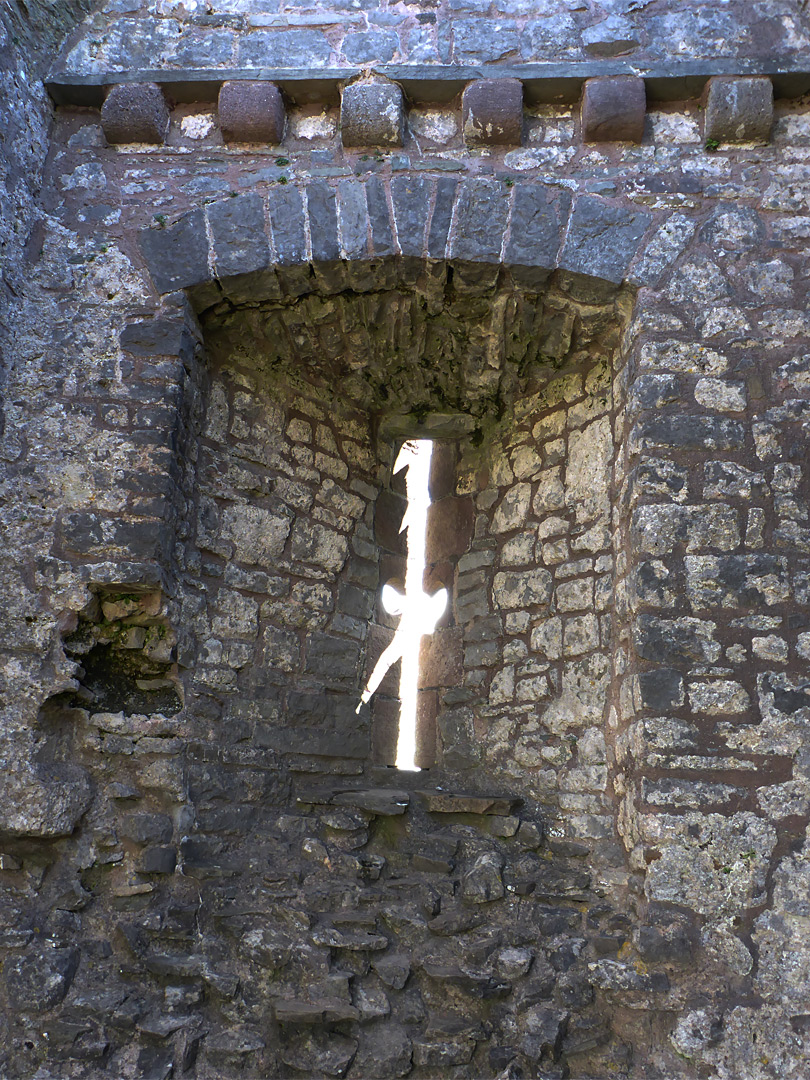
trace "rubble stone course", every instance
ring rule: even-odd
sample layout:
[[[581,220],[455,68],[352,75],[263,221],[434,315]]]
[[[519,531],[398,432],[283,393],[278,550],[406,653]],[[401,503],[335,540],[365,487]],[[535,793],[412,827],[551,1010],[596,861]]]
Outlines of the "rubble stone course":
[[[312,4],[190,0],[183,4],[12,4],[1,13],[0,327],[3,521],[0,770],[0,1075],[13,1079],[312,1077],[779,1080],[807,1074],[810,580],[806,452],[810,369],[807,275],[809,117],[800,59],[808,47],[808,14],[799,3],[529,5],[520,0]],[[397,625],[380,604],[380,586],[403,579],[405,484],[391,469],[403,438],[433,438],[425,589],[448,589],[449,607],[420,654],[416,773],[393,769],[398,713],[398,666],[357,714],[364,684]],[[589,91],[620,79],[633,89],[633,133],[589,139]],[[128,108],[148,85],[166,108],[160,139],[112,134],[108,87]],[[468,120],[490,104],[509,103],[510,138],[471,139]],[[389,121],[361,101],[352,138],[352,93],[370,88],[395,104]]]

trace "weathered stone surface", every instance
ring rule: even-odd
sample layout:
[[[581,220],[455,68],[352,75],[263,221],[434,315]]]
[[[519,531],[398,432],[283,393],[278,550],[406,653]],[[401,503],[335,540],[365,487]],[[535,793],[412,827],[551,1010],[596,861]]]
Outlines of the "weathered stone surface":
[[[582,31],[582,40],[584,51],[592,56],[602,58],[624,55],[637,49],[640,44],[640,35],[631,21],[619,14],[609,14],[606,18]]]
[[[561,238],[561,225],[557,203],[552,198],[552,193],[543,185],[519,184],[514,190],[510,224],[510,234],[504,253],[504,262],[510,266],[552,269],[556,264]]]
[[[365,789],[337,792],[332,797],[330,801],[337,805],[345,805],[357,807],[376,815],[385,816],[397,816],[405,813],[411,797],[408,792],[395,789]]]
[[[456,230],[450,245],[451,254],[455,258],[495,263],[501,260],[503,238],[508,212],[509,190],[495,182],[474,180],[461,184],[456,204]]]
[[[262,199],[256,195],[247,195],[217,202],[208,207],[207,214],[211,237],[216,275],[221,278],[231,275],[244,274],[263,269],[271,263],[269,245],[264,229],[264,207]]]
[[[208,244],[204,215],[202,211],[195,211],[181,218],[175,225],[151,228],[140,234],[140,246],[150,274],[158,291],[164,293],[199,284],[209,279]]]
[[[617,284],[622,281],[637,250],[641,239],[652,219],[645,211],[629,212],[592,197],[579,197],[575,203],[568,231],[559,259],[559,266],[564,269],[600,278]]]
[[[374,958],[372,965],[382,982],[393,989],[398,990],[402,989],[405,985],[411,972],[411,961],[407,954],[387,953],[383,956]]]
[[[463,813],[509,815],[517,804],[517,800],[513,798],[506,798],[495,796],[477,796],[457,794],[428,790],[423,790],[418,792],[428,811],[436,813]]]
[[[520,1045],[522,1051],[530,1060],[537,1061],[545,1054],[557,1055],[564,1035],[569,1014],[558,1009],[534,1005],[521,1016],[521,1023],[524,1033]]]
[[[82,942],[82,967],[40,1025],[8,998],[0,1074],[27,1080],[37,1072],[237,1075],[400,1072],[416,1058],[419,1073],[752,1077],[805,1074],[807,760],[810,552],[804,439],[808,408],[803,105],[783,97],[764,164],[750,147],[705,145],[695,103],[653,100],[714,70],[759,71],[775,56],[790,70],[808,48],[796,4],[581,6],[452,0],[420,5],[175,4],[137,13],[123,0],[92,12],[46,83],[65,107],[52,112],[40,83],[52,43],[86,9],[31,1],[0,14],[0,67],[4,120],[0,226],[3,379],[1,626],[3,963]],[[401,437],[441,438],[424,590],[448,589],[452,600],[428,649],[418,706],[421,777],[391,772],[399,711],[397,670],[357,715],[361,687],[397,624],[379,608],[379,583],[403,578],[401,477],[389,477]],[[603,74],[589,59],[629,51],[653,92],[643,143],[581,148],[578,117],[556,96],[568,77],[525,62],[576,63],[577,79]],[[349,57],[369,71],[388,61],[413,101],[406,147],[340,148],[335,87],[358,77]],[[223,147],[211,90],[232,74],[274,75],[281,64],[290,120],[283,151],[247,143]],[[438,101],[455,76],[498,75],[527,80],[523,146],[465,148],[459,101]],[[104,85],[160,71],[178,97],[166,146],[106,144],[95,112]],[[450,811],[429,810],[414,785],[438,795]],[[801,83],[789,70],[777,80],[782,95]],[[503,812],[480,812],[492,790]]]
[[[646,110],[646,93],[644,80],[639,77],[630,75],[617,75],[589,79],[584,82],[581,109],[581,125],[583,141],[587,143],[614,142],[640,143],[643,135]]]
[[[163,144],[169,125],[169,108],[162,89],[155,83],[130,83],[114,85],[107,95],[101,110],[101,122],[105,137],[110,144],[142,143]]]
[[[447,250],[447,243],[458,184],[458,180],[454,178],[440,178],[436,184],[434,205],[429,227],[427,249],[428,255],[433,258],[444,258]]]
[[[310,229],[312,258],[316,261],[329,261],[339,258],[340,252],[337,231],[336,193],[334,189],[324,183],[315,183],[307,187],[307,205]]]
[[[708,80],[704,97],[704,138],[719,143],[768,142],[773,121],[773,85],[768,77],[732,76],[714,76]]]
[[[0,823],[4,832],[10,835],[49,838],[71,835],[90,803],[91,789],[87,773],[78,766],[59,765],[26,770],[17,769],[0,784],[1,800]]]
[[[218,119],[225,142],[260,142],[274,145],[280,143],[284,136],[286,117],[284,105],[279,88],[272,81],[226,80],[220,88],[218,98]]]
[[[268,201],[268,208],[276,260],[283,265],[294,265],[302,263],[306,260],[306,218],[303,200],[301,194],[297,188],[290,186],[274,187]]]
[[[392,205],[399,247],[404,256],[421,257],[425,249],[425,232],[430,215],[431,187],[427,178],[418,176],[409,177],[397,176],[391,182]]]
[[[351,180],[344,180],[338,184],[338,211],[341,254],[345,259],[357,259],[365,257],[368,253],[368,238],[369,226],[365,187]]]
[[[512,609],[543,606],[547,604],[551,597],[551,578],[548,572],[538,568],[527,573],[515,572],[502,572],[495,575],[493,589],[494,598],[499,607],[506,609]]]
[[[501,874],[502,868],[502,859],[494,853],[484,853],[478,857],[462,879],[462,897],[466,903],[475,904],[488,903],[503,896],[504,892],[504,886]]]
[[[503,78],[499,79],[480,79],[466,85],[462,95],[462,120],[465,143],[470,146],[483,145],[520,145],[522,138],[523,114],[523,85],[518,79]]]
[[[283,1047],[280,1055],[285,1064],[297,1069],[303,1069],[314,1075],[341,1077],[345,1074],[357,1051],[358,1044],[356,1040],[340,1034],[329,1032],[316,1031],[293,1036]]]
[[[404,107],[401,88],[393,82],[381,81],[351,83],[342,91],[340,128],[343,145],[347,147],[398,147],[403,144],[404,122]]]
[[[34,950],[28,950],[6,962],[4,972],[7,991],[10,1001],[16,1009],[42,1011],[52,1008],[63,1000],[69,990],[77,969],[80,955],[78,948],[45,948]]]
[[[393,1023],[382,1027],[373,1029],[362,1036],[354,1063],[354,1067],[360,1075],[372,1075],[376,1071],[385,1076],[398,1077],[407,1075],[412,1066],[412,1043],[405,1028],[401,1025]]]

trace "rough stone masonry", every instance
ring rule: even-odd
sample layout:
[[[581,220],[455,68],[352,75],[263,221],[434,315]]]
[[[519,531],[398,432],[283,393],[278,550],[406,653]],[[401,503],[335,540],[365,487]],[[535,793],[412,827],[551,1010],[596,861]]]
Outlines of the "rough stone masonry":
[[[810,480],[806,458],[810,420],[810,13],[800,0],[649,0],[351,0],[10,0],[0,11],[0,521],[0,1076],[9,1080],[237,1080],[408,1077],[412,1080],[801,1080],[810,1074]],[[356,715],[362,689],[397,626],[379,596],[404,576],[404,487],[392,464],[405,438],[433,439],[425,589],[448,589],[448,611],[421,650],[416,774],[395,769],[399,669]]]

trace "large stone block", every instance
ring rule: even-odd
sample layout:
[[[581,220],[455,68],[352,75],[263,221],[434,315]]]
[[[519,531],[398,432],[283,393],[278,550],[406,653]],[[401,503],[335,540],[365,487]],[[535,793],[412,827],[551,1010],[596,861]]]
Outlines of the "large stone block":
[[[457,206],[455,234],[451,242],[452,256],[459,259],[495,263],[500,261],[504,235],[509,207],[510,189],[496,181],[476,179],[467,181],[462,184]]]
[[[631,211],[605,202],[594,196],[581,196],[576,202],[559,262],[559,268],[618,284],[622,281],[637,250],[641,239],[651,220],[651,215],[644,211]]]
[[[366,194],[369,224],[370,223],[373,254],[380,256],[395,254],[395,249],[393,231],[386,193],[382,182],[378,176],[371,176],[366,183]]]
[[[707,143],[768,142],[773,119],[773,86],[769,77],[755,76],[715,76],[708,80],[704,96],[704,135]]]
[[[197,210],[183,216],[175,225],[145,230],[140,234],[140,247],[152,279],[159,293],[165,293],[198,284],[210,279],[208,243],[204,214],[202,210]]]
[[[520,80],[511,78],[477,80],[467,85],[462,96],[463,128],[464,138],[467,145],[509,145],[516,146],[521,144],[523,112],[523,87]]]
[[[433,213],[431,218],[428,239],[428,255],[432,258],[445,258],[454,203],[459,182],[454,178],[447,178],[441,177],[436,184],[436,193]]]
[[[257,142],[277,144],[283,140],[286,114],[281,92],[272,81],[240,81],[228,80],[223,83],[218,96],[218,110],[220,127],[225,142]]]
[[[67,994],[76,972],[79,960],[79,950],[75,948],[51,948],[43,946],[38,948],[33,948],[9,960],[5,969],[5,978],[9,1000],[15,1009],[42,1011],[59,1004]]]
[[[311,252],[313,262],[324,262],[338,259],[341,255],[337,229],[336,190],[324,183],[316,182],[307,186],[307,202],[310,224]]]
[[[582,140],[587,143],[617,141],[640,143],[642,138],[646,108],[646,92],[643,78],[631,75],[617,75],[589,79],[584,83],[581,111]]]
[[[264,229],[264,209],[261,197],[255,193],[227,199],[212,204],[207,208],[208,221],[213,244],[216,272],[219,278],[247,273],[266,268],[270,260],[269,244]]]
[[[306,261],[306,213],[301,192],[291,185],[273,187],[269,195],[269,215],[277,263],[281,265],[296,265]]]
[[[511,267],[529,267],[548,270],[553,269],[556,264],[560,244],[561,228],[558,205],[551,197],[547,185],[521,184],[514,189],[509,238],[504,255],[504,262]]]
[[[343,145],[349,147],[377,146],[382,147],[395,147],[403,145],[404,117],[404,107],[402,91],[394,82],[380,81],[351,83],[343,91],[341,105],[341,134]]]
[[[163,144],[168,129],[170,115],[169,108],[162,90],[156,83],[129,83],[112,86],[101,109],[101,124],[108,144],[144,143]]]
[[[430,215],[431,185],[427,176],[395,176],[391,183],[392,204],[399,246],[404,256],[420,257],[424,254],[426,226]]]
[[[338,221],[341,255],[348,260],[365,258],[368,254],[368,238],[369,226],[365,186],[353,179],[343,179],[338,184]]]

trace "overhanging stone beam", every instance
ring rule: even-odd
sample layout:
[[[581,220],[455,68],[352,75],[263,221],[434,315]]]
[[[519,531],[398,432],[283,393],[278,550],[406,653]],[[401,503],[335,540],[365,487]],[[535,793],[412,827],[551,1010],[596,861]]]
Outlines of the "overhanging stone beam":
[[[481,79],[504,78],[518,79],[523,83],[525,103],[529,106],[544,104],[575,104],[580,98],[585,80],[612,75],[633,75],[643,78],[649,103],[694,99],[701,97],[708,80],[716,76],[766,76],[772,78],[775,98],[797,98],[810,91],[810,65],[732,58],[670,63],[656,68],[615,60],[562,63],[483,64],[471,66],[438,65],[382,64],[374,67],[374,74],[399,83],[408,100],[415,103],[447,102],[454,99],[469,82]],[[341,86],[364,73],[359,66],[340,67],[262,68],[168,68],[94,72],[90,74],[53,70],[45,80],[46,87],[56,105],[101,107],[106,87],[122,83],[156,82],[176,102],[215,101],[224,81],[274,81],[293,103],[321,102],[338,104]]]

